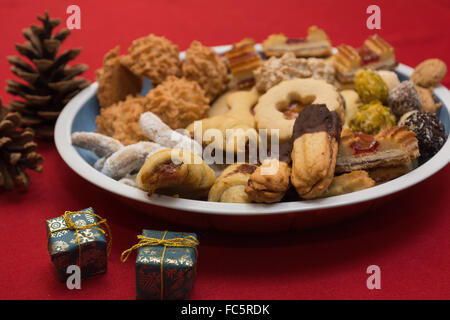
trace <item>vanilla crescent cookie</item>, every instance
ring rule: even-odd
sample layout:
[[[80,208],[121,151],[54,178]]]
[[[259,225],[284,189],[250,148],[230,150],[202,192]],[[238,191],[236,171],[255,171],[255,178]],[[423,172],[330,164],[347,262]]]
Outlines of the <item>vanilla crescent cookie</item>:
[[[142,141],[122,148],[107,158],[102,167],[101,172],[106,175],[114,179],[120,179],[131,173],[140,169],[148,156],[165,148],[156,143],[146,141]]]
[[[301,112],[294,125],[292,140],[293,149],[291,154],[292,164],[291,182],[296,189],[298,194],[304,199],[313,199],[321,196],[327,189],[333,179],[334,175],[338,150],[338,144],[341,132],[341,119],[335,111],[330,112],[325,105],[309,105]]]
[[[108,136],[102,134],[91,132],[73,132],[71,138],[72,144],[81,148],[89,150],[93,152],[100,158],[109,157],[109,156],[123,147],[122,143],[118,140]]]
[[[259,95],[255,89],[248,91],[237,91],[227,96],[227,103],[230,109],[227,113],[204,119],[195,122],[191,124],[186,128],[193,137],[196,126],[201,127],[201,134],[203,138],[203,144],[208,145],[214,142],[217,149],[226,150],[232,152],[237,152],[242,151],[240,147],[244,148],[249,139],[257,139],[258,135],[255,129],[255,120],[252,111],[253,106],[257,103]],[[210,129],[219,130],[223,139],[218,142],[208,138],[205,134]]]
[[[323,80],[311,79],[296,79],[292,80],[284,81],[268,90],[265,94],[260,97],[258,103],[254,109],[256,123],[258,129],[278,129],[280,143],[289,141],[292,135],[292,129],[296,118],[285,115],[284,111],[289,110],[290,105],[295,102],[300,105],[319,104],[325,104],[328,109],[337,113],[343,122],[344,120],[344,110],[343,103],[336,88],[332,85]]]
[[[184,149],[192,152],[198,155],[202,156],[202,146],[196,141],[192,139],[188,136],[184,135],[177,131],[173,130],[168,126],[157,116],[151,112],[144,112],[140,117],[139,124],[140,128],[145,135],[151,140],[155,142],[168,148],[180,149]]]

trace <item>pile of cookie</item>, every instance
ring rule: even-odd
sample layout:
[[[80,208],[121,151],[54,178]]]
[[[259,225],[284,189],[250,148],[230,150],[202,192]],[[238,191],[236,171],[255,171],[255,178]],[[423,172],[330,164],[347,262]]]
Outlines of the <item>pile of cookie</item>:
[[[102,68],[97,71],[99,114],[96,120],[97,132],[75,132],[72,136],[73,145],[92,151],[99,157],[94,167],[114,180],[142,189],[150,195],[157,194],[219,202],[249,203],[253,202],[268,203],[335,196],[368,188],[406,174],[435,155],[447,139],[444,128],[437,115],[441,104],[436,102],[433,90],[445,76],[447,67],[439,58],[426,60],[417,66],[410,80],[401,82],[393,70],[398,65],[393,47],[377,35],[372,36],[359,47],[340,45],[334,54],[327,32],[314,26],[308,29],[306,38],[290,38],[282,34],[271,35],[262,43],[262,52],[256,52],[254,40],[248,38],[236,43],[222,55],[194,40],[181,61],[178,47],[165,38],[152,35],[135,40],[123,56],[118,46],[105,55]],[[226,154],[227,164],[213,162],[205,158],[205,150],[212,151],[213,157]],[[150,79],[152,88],[146,95],[141,94],[143,78]],[[256,158],[251,156],[251,146],[259,149]],[[263,143],[262,133],[269,138],[270,143]]]

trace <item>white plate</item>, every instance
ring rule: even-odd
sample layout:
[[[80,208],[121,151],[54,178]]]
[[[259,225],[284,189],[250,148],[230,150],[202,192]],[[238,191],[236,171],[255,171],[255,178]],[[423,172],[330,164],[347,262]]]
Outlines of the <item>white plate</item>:
[[[112,193],[131,200],[137,202],[190,212],[195,212],[207,215],[243,216],[250,215],[274,215],[292,212],[301,213],[313,210],[335,208],[369,201],[389,195],[410,187],[429,177],[447,165],[450,159],[450,141],[448,140],[439,152],[431,159],[420,167],[405,175],[381,185],[349,194],[322,199],[268,204],[250,204],[216,203],[155,195],[149,198],[145,192],[118,182],[102,174],[85,161],[76,149],[71,143],[71,136],[74,119],[88,100],[95,96],[98,84],[94,83],[81,92],[70,101],[59,116],[55,129],[55,141],[58,152],[69,167],[82,177],[93,184]],[[435,89],[435,94],[444,104],[441,111],[445,116],[445,123],[447,134],[449,129],[448,116],[450,109],[450,94],[447,88],[440,86]],[[396,70],[400,74],[409,77],[413,69],[400,63]],[[230,48],[230,46],[215,47],[216,52],[221,53]],[[184,52],[179,56],[184,59]],[[88,121],[94,121],[91,116]]]

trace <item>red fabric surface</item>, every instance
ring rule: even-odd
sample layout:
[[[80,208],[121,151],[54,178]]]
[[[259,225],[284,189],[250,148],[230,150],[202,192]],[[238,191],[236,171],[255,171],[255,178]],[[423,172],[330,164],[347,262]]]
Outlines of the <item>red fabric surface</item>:
[[[450,298],[450,211],[448,182],[450,178],[450,165],[432,177],[413,187],[382,207],[359,218],[333,226],[306,231],[267,235],[236,235],[210,231],[198,231],[200,241],[198,274],[191,299],[415,299]],[[60,158],[53,144],[41,142],[38,151],[45,156],[44,170],[41,174],[31,173],[32,182],[27,192],[0,193],[0,251],[2,255],[0,266],[0,299],[135,299],[134,256],[124,265],[119,260],[121,252],[135,243],[137,234],[144,228],[192,231],[182,227],[167,225],[134,210],[106,192],[95,187],[76,175]],[[105,52],[118,44],[125,50],[133,39],[152,33],[166,36],[185,50],[194,38],[208,45],[233,43],[244,37],[252,37],[260,43],[270,33],[282,32],[294,36],[303,36],[308,26],[317,24],[326,30],[334,44],[346,43],[358,46],[372,31],[366,28],[366,9],[373,1],[299,1],[211,1],[116,0],[112,1],[76,1],[82,12],[81,30],[74,30],[62,48],[84,47],[77,61],[91,66],[85,76],[92,80]],[[82,290],[70,290],[57,281],[46,247],[45,220],[60,215],[66,210],[76,210],[93,206],[98,214],[108,219],[113,231],[113,248],[106,274],[82,281]],[[395,47],[398,59],[403,63],[414,66],[425,58],[438,57],[450,64],[449,52],[448,23],[450,16],[450,1],[421,1],[377,1],[382,13],[382,30],[377,32]],[[0,0],[0,27],[2,31],[0,73],[2,83],[12,76],[5,56],[15,54],[13,43],[24,41],[20,30],[36,22],[35,17],[48,9],[51,15],[66,19],[66,9],[73,1],[49,1]],[[381,267],[382,290],[368,290],[366,286],[366,267],[373,264]],[[2,90],[0,95],[6,103],[12,98]],[[450,86],[450,76],[443,83]]]

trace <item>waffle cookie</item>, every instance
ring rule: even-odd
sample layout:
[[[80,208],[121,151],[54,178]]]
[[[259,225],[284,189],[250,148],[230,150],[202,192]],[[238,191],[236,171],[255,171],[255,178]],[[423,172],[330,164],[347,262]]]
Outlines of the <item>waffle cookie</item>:
[[[363,68],[377,70],[393,70],[398,64],[395,57],[395,50],[390,44],[377,35],[374,35],[366,40],[362,46],[358,48],[354,48],[348,45],[343,44],[338,47],[338,50],[333,59],[336,70],[337,79],[343,84],[352,83],[358,69]]]
[[[256,51],[254,47],[255,44],[253,40],[254,39],[246,38],[241,41],[233,45],[232,49],[225,53],[225,57],[233,77],[232,85],[240,89],[249,88],[253,86],[255,82],[253,74],[253,70],[255,70],[261,66],[261,59],[259,55]]]

